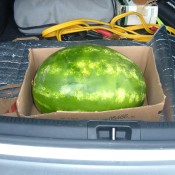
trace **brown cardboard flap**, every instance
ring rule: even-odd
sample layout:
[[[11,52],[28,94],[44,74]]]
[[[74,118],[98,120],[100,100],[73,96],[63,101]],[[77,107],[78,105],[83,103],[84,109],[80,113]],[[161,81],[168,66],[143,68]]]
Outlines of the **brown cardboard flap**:
[[[103,112],[77,112],[63,111],[53,112],[55,113],[41,114],[39,113],[35,106],[33,106],[31,113],[32,114],[28,116],[24,115],[20,115],[23,117],[36,118],[46,119],[63,120],[135,120],[154,121],[158,121],[160,120],[160,116],[159,115],[162,110],[162,106],[164,105],[164,102],[160,103],[158,105],[146,106],[131,108],[116,110],[107,111]]]
[[[30,36],[32,37],[27,37],[17,38],[13,40],[13,42],[20,41],[34,40],[37,41],[39,40],[39,38],[35,36]]]
[[[3,90],[15,88],[20,88],[22,84],[23,83],[18,83],[20,84],[10,84],[2,86],[0,86],[0,90]]]

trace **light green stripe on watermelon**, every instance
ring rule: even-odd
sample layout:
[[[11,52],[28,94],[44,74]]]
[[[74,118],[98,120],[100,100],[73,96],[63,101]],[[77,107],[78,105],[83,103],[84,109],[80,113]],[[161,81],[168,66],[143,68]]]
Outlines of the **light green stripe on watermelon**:
[[[146,87],[144,78],[140,70],[131,60],[117,52],[104,46],[92,45],[82,45],[78,46],[73,46],[60,50],[49,57],[40,67],[34,80],[33,91],[33,95],[36,106],[42,112],[65,111],[102,111],[111,110],[142,105],[146,94]]]

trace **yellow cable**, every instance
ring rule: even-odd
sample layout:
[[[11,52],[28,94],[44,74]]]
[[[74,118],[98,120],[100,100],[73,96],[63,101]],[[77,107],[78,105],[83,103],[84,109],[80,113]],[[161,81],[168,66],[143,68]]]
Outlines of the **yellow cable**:
[[[61,36],[67,34],[84,31],[92,30],[96,31],[97,29],[101,29],[106,30],[110,32],[119,36],[119,37],[124,38],[132,39],[136,41],[145,42],[149,41],[154,33],[150,28],[153,27],[159,28],[160,26],[156,24],[146,24],[146,23],[142,15],[136,12],[128,12],[117,16],[112,19],[110,23],[104,22],[97,20],[88,19],[84,18],[73,20],[56,25],[42,31],[42,36],[46,38],[52,37],[56,37],[58,41],[61,41]],[[125,17],[129,15],[137,15],[142,23],[139,25],[123,27],[117,25],[117,21]],[[146,35],[140,34],[136,31],[141,29],[144,29],[150,34]],[[175,34],[175,30],[171,27],[167,26],[167,30],[172,33]]]
[[[142,37],[144,41],[147,40],[151,39],[151,35],[139,35],[141,34],[133,35],[129,34],[120,32],[121,31],[115,30],[101,26],[89,26],[91,27],[76,28],[70,29],[72,28],[61,30],[60,30],[58,34],[60,36],[56,38],[60,41],[61,41],[61,35],[73,33],[83,31],[85,31],[97,29],[101,29],[105,30],[110,31],[110,32],[120,36],[122,36],[126,38],[137,40],[137,39],[141,40]]]
[[[47,38],[52,37],[54,37],[57,30],[59,30],[69,27],[73,27],[77,25],[80,25],[89,26],[89,25],[81,20],[73,20],[71,21],[70,21],[56,25],[53,26],[46,29],[42,31],[42,36]]]
[[[113,18],[110,23],[112,27],[113,26],[117,26],[115,25],[118,20],[127,16],[132,15],[137,15],[140,19],[140,20],[142,23],[143,27],[148,33],[153,34],[154,32],[149,29],[143,17],[140,13],[131,11],[131,12],[124,13]]]

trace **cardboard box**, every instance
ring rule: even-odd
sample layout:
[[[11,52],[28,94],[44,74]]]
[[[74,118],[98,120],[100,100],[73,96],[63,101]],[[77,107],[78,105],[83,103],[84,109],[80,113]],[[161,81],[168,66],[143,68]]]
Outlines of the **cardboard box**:
[[[17,101],[17,106],[19,115],[23,117],[50,119],[55,119],[88,120],[92,119],[97,120],[133,120],[156,121],[160,120],[159,114],[162,110],[164,105],[165,97],[161,85],[156,67],[153,53],[152,48],[144,46],[132,46],[120,47],[114,46],[110,47],[122,53],[128,57],[132,60],[139,66],[143,73],[146,81],[147,87],[147,93],[145,101],[143,106],[139,107],[116,110],[112,110],[103,112],[68,112],[64,111],[51,113],[47,114],[40,114],[37,110],[33,102],[32,93],[31,88],[32,90],[32,82],[38,68],[47,57],[54,52],[58,50],[58,48],[30,49],[29,54],[29,66],[26,72],[24,80]]]
[[[15,117],[19,116],[17,115],[17,111],[16,102],[17,98],[6,98],[8,99],[4,98],[1,98],[0,101],[0,115],[3,116],[11,116]]]
[[[145,20],[147,24],[156,24],[157,19],[158,15],[158,6],[144,5],[137,5],[131,1],[127,4],[123,5],[119,2],[117,0],[117,15],[122,14],[126,12],[130,12],[132,11],[137,12],[141,14]],[[118,25],[124,26],[127,25],[136,25],[141,24],[141,21],[138,16],[134,15],[130,15],[118,21]]]
[[[10,97],[12,96],[16,96],[14,95],[19,93],[19,90],[21,86],[21,84],[8,84],[10,85],[1,86],[0,89],[1,92],[0,93],[4,95],[1,95],[0,102],[0,115],[3,116],[12,116],[16,117],[17,115],[17,109],[16,105],[17,97]]]

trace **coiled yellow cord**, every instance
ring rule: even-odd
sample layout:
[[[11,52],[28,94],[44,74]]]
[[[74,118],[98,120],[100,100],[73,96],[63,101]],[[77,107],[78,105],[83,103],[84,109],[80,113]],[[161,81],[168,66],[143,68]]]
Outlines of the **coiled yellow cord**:
[[[154,27],[158,28],[161,27],[157,24],[146,24],[146,23],[143,17],[140,13],[136,12],[128,12],[117,16],[112,19],[110,23],[104,22],[97,20],[82,18],[73,20],[56,25],[53,26],[42,31],[42,36],[45,38],[56,37],[58,41],[61,41],[61,36],[67,34],[78,32],[91,30],[96,31],[97,29],[101,29],[106,30],[114,34],[119,36],[120,38],[124,38],[131,39],[135,41],[143,42],[147,42],[151,39],[154,32],[150,28]],[[117,21],[127,16],[130,15],[137,15],[142,23],[139,25],[123,27],[117,25]],[[145,35],[137,32],[136,31],[141,29],[145,29],[149,34]],[[175,34],[175,29],[171,27],[167,26],[166,29],[173,34]],[[92,25],[88,24],[90,23],[94,25]]]

